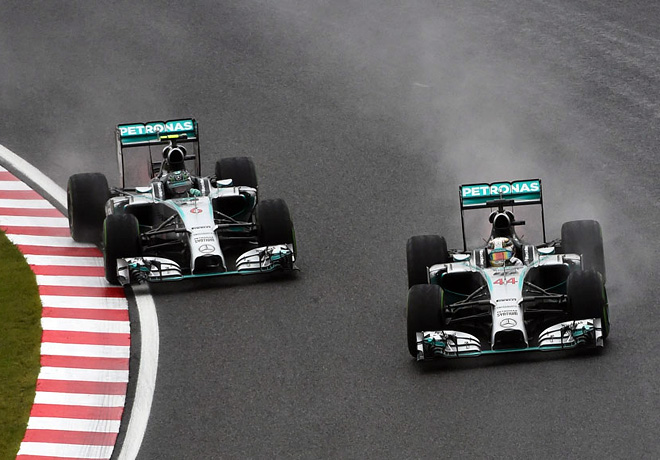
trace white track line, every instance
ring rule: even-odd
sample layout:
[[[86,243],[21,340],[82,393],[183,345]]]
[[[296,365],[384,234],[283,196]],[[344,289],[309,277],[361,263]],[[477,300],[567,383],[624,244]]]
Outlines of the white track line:
[[[31,245],[39,246],[56,247],[83,248],[95,248],[95,245],[75,242],[69,237],[37,236],[39,235],[24,235],[12,234],[8,236],[14,244]]]
[[[64,457],[69,458],[100,459],[108,459],[112,454],[113,446],[84,446],[69,444],[62,444],[35,442],[23,442],[18,455],[23,455],[44,456],[48,458]],[[86,448],[81,453],[81,447]]]
[[[0,190],[32,190],[28,185],[24,183],[19,181],[0,181]]]
[[[80,308],[103,309],[119,309],[127,307],[127,301],[125,298],[95,297],[75,296],[77,297],[60,296],[42,295],[41,298],[43,307],[64,308]]]
[[[47,193],[60,204],[65,207],[67,202],[66,192],[51,179],[29,163],[5,147],[0,144],[0,157],[14,169],[20,171],[24,176],[28,177],[32,181],[37,184]],[[1,169],[7,171],[4,167]]]
[[[36,275],[37,284],[41,286],[58,286],[81,287],[109,287],[104,277],[84,276],[70,276],[48,275]]]
[[[31,417],[28,424],[28,429],[56,430],[61,431],[105,432],[110,433],[115,433],[119,431],[120,421],[116,420],[106,420],[102,421],[85,419],[59,418],[55,417]]]
[[[127,431],[125,435],[124,443],[118,456],[118,460],[133,460],[137,457],[146,429],[153,398],[157,373],[159,342],[159,335],[156,308],[147,286],[138,286],[134,290],[141,328],[141,344],[139,370],[135,396]],[[0,144],[0,157],[7,164],[37,184],[60,205],[66,209],[67,203],[67,193],[47,176],[32,165]],[[39,443],[22,443],[20,453],[66,457],[79,451],[80,446],[75,446],[75,450],[63,446],[55,453],[45,445],[45,454]],[[0,222],[5,225],[26,226],[43,226],[68,227],[68,219],[58,220],[51,218],[24,218]],[[108,458],[112,455],[113,447],[87,451],[88,458]],[[97,299],[88,300],[90,304],[106,306],[120,299],[102,299],[106,302],[101,302]],[[57,296],[42,296],[50,298],[51,303]],[[0,166],[0,171],[7,170]]]
[[[41,355],[66,356],[100,358],[130,358],[130,346],[89,345],[87,344],[68,344],[44,342],[41,345]]]
[[[0,199],[0,207],[9,208],[13,208],[22,209],[26,208],[35,209],[55,209],[55,207],[47,201],[43,200],[32,200],[24,199],[26,200],[14,199]]]
[[[128,371],[122,370],[94,369],[67,368],[59,367],[51,367],[43,366],[39,375],[39,379],[46,380],[82,381],[93,382],[128,382]]]
[[[156,381],[159,346],[159,336],[156,310],[154,302],[147,285],[137,285],[133,289],[138,307],[141,330],[141,351],[137,385],[135,397],[126,434],[118,460],[136,460],[146,430],[154,393]]]
[[[115,321],[97,320],[83,319],[61,318],[49,318],[41,318],[42,330],[49,330],[61,331],[84,332],[107,333],[122,333],[126,334],[130,333],[130,325],[128,321]]]
[[[67,405],[98,407],[123,407],[125,402],[125,395],[80,394],[51,392],[37,392],[34,400],[34,404]]]
[[[93,257],[61,256],[34,255],[28,254],[25,257],[29,265],[39,265],[70,266],[103,266],[103,259],[99,257]]]
[[[40,227],[63,228],[69,228],[68,219],[64,217],[43,217],[21,216],[0,216],[0,224],[11,226],[29,226]]]

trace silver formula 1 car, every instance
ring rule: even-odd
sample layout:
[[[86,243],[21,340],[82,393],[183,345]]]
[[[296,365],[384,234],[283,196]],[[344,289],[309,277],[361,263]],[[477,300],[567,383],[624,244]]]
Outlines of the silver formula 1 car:
[[[127,284],[135,282],[180,280],[185,278],[223,275],[264,273],[279,270],[295,270],[296,246],[294,229],[286,203],[282,199],[260,200],[254,162],[248,157],[223,158],[216,162],[214,175],[202,176],[197,122],[193,118],[118,125],[116,135],[121,187],[109,189],[106,177],[99,173],[84,173],[71,176],[67,186],[69,226],[73,240],[103,245],[106,279],[113,284]]]
[[[409,288],[407,310],[407,336],[409,351],[419,361],[441,358],[467,357],[518,351],[563,350],[581,347],[602,347],[609,332],[608,302],[605,287],[606,276],[601,228],[596,220],[580,220],[563,223],[560,240],[546,241],[541,180],[460,185],[459,189],[463,243],[463,250],[448,250],[445,238],[435,235],[414,236],[407,241],[407,264]],[[519,237],[515,229],[525,223],[514,218],[513,209],[525,205],[539,205],[543,243],[529,245]],[[465,210],[490,208],[489,221],[490,233],[485,245],[468,250],[466,242]]]

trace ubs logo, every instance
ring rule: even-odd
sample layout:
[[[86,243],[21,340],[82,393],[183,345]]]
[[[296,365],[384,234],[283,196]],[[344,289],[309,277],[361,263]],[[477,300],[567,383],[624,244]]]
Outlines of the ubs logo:
[[[200,208],[195,207],[191,209],[190,212],[194,214],[202,213],[204,211]]]
[[[510,318],[505,318],[500,322],[500,326],[503,328],[512,328],[516,326],[518,324],[517,323],[514,319]]]

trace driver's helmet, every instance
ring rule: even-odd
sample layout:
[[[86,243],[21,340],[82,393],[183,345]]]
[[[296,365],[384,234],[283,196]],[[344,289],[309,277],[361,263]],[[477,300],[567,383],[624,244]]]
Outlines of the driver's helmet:
[[[181,146],[171,145],[167,145],[163,150],[163,159],[166,164],[169,171],[178,171],[185,170],[185,163],[186,151],[185,147]]]
[[[488,244],[486,250],[487,248],[488,257],[490,265],[496,267],[503,267],[513,257],[514,249],[513,241],[509,238],[505,237],[497,237],[491,239]]]
[[[173,198],[185,197],[188,196],[188,192],[193,188],[193,179],[190,174],[185,170],[171,171],[167,174],[165,182],[165,187],[168,195]]]

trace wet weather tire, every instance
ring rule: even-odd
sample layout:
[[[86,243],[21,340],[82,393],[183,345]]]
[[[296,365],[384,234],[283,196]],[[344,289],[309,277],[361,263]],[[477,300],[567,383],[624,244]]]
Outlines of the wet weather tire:
[[[422,235],[409,238],[406,248],[408,280],[409,288],[418,284],[428,284],[428,279],[427,268],[436,264],[447,263],[450,259],[445,238],[437,235]]]
[[[267,246],[279,244],[292,244],[294,248],[294,255],[296,251],[296,244],[294,227],[290,215],[288,207],[283,199],[270,199],[261,201],[257,204],[256,211],[256,217],[259,246]]]
[[[600,273],[603,278],[603,283],[606,283],[606,274],[602,233],[600,224],[594,220],[580,220],[563,223],[561,231],[562,251],[567,254],[577,254],[582,255],[584,270],[593,269]]]
[[[110,197],[110,193],[106,177],[100,173],[83,173],[70,176],[67,187],[67,210],[70,232],[72,237],[75,241],[96,244],[101,242],[105,212],[105,205]]]
[[[608,304],[606,292],[601,276],[596,270],[581,270],[572,272],[569,276],[567,282],[567,294],[571,319],[576,320],[598,318],[602,319],[603,331],[603,338],[606,338],[609,333],[609,319]]]
[[[117,276],[117,258],[136,257],[141,254],[141,250],[138,219],[131,214],[118,214],[109,216],[105,219],[104,228],[104,255],[105,273],[107,281],[111,284],[115,285],[119,284]]]
[[[257,188],[258,184],[255,166],[253,160],[249,157],[231,157],[227,158],[224,158],[216,162],[215,169],[215,175],[218,180],[227,179],[232,179],[234,186],[246,186],[254,188]]]
[[[441,288],[433,284],[419,284],[411,287],[408,292],[407,313],[407,337],[409,352],[413,357],[417,357],[417,345],[416,332],[429,331],[443,330],[445,322],[442,307],[442,301]]]

